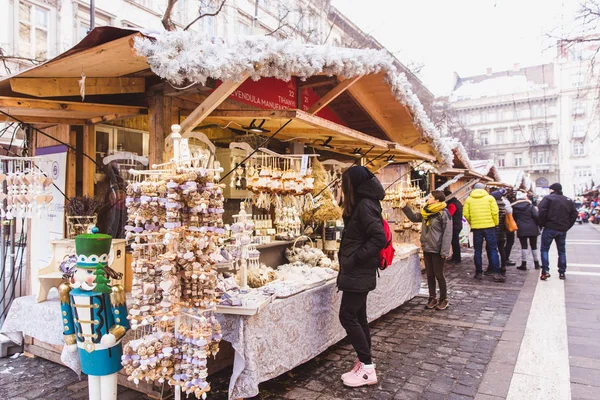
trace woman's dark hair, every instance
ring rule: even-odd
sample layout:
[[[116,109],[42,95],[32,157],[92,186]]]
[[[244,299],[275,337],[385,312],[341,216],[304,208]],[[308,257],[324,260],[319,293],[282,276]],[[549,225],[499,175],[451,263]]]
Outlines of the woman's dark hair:
[[[444,202],[446,199],[446,197],[443,192],[438,190],[435,190],[431,192],[431,196],[437,200],[441,202]]]
[[[354,189],[347,169],[342,176],[342,182],[343,204],[343,217],[346,218],[351,216],[355,204]]]

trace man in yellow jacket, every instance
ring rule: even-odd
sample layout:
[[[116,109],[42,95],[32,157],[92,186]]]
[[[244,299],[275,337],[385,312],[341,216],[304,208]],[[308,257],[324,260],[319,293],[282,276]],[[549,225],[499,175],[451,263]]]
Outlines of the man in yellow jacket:
[[[474,260],[476,268],[475,278],[481,280],[483,275],[482,260],[483,241],[486,241],[486,249],[491,263],[490,268],[493,273],[493,279],[497,282],[504,282],[505,278],[500,273],[500,264],[495,227],[499,224],[499,210],[495,198],[486,191],[483,184],[477,183],[464,203],[463,214],[470,225],[473,233],[474,247],[475,251],[474,256]]]

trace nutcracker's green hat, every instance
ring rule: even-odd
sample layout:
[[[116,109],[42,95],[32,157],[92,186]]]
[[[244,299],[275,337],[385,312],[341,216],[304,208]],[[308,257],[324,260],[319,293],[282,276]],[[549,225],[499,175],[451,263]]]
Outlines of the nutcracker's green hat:
[[[79,268],[94,269],[104,269],[108,264],[111,247],[112,237],[109,235],[98,233],[98,228],[94,227],[91,234],[83,234],[76,236],[75,241],[77,260],[76,266]]]

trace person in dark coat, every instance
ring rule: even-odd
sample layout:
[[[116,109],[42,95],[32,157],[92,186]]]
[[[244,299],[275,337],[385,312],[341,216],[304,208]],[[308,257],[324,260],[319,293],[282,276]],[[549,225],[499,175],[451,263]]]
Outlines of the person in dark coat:
[[[517,191],[516,196],[517,201],[512,203],[513,211],[513,216],[518,228],[517,233],[521,246],[521,265],[516,269],[523,270],[527,270],[527,262],[528,242],[531,249],[534,260],[535,269],[540,269],[540,256],[537,247],[537,239],[540,233],[539,224],[538,210],[527,197],[525,193]]]
[[[127,220],[127,208],[125,203],[126,197],[126,183],[119,173],[118,164],[114,161],[105,166],[106,180],[109,186],[104,198],[103,206],[98,213],[98,227],[101,233],[107,234],[115,238],[125,238],[125,232],[124,228]]]
[[[371,338],[367,318],[367,294],[376,288],[377,273],[379,265],[379,254],[386,244],[386,235],[383,227],[382,210],[380,202],[385,196],[385,191],[377,178],[364,166],[353,166],[344,172],[342,179],[344,228],[339,253],[340,271],[337,280],[337,287],[343,292],[339,316],[340,321],[346,332],[358,356],[351,371],[342,375],[343,383],[347,386],[356,387],[378,383],[371,353]]]
[[[545,281],[550,277],[549,270],[549,250],[552,243],[555,239],[559,256],[558,261],[559,279],[566,279],[565,273],[567,268],[566,251],[566,243],[567,231],[574,225],[577,218],[577,210],[574,202],[562,194],[562,185],[559,183],[554,183],[549,188],[551,193],[543,198],[539,205],[539,219],[540,225],[543,229],[541,241],[541,249],[542,271],[540,279]]]
[[[460,234],[463,227],[463,204],[455,197],[448,199],[452,194],[450,190],[445,190],[444,193],[447,199],[446,201],[448,208],[447,208],[452,218],[452,224],[453,228],[452,233],[452,255],[448,262],[457,264],[461,263],[462,257],[461,257]]]

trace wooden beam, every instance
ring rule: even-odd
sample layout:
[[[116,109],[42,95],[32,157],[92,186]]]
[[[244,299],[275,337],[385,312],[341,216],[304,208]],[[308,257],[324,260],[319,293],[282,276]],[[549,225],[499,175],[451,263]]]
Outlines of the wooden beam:
[[[297,85],[298,89],[302,89],[319,87],[326,86],[334,85],[338,82],[336,78],[334,78],[327,80],[318,82],[310,83],[300,83]]]
[[[0,108],[6,108],[29,109],[38,109],[58,111],[74,111],[95,112],[103,115],[114,114],[131,114],[129,115],[139,114],[143,107],[138,107],[118,105],[112,105],[92,103],[46,100],[19,98],[0,96]]]
[[[55,124],[78,125],[84,125],[88,122],[84,119],[76,118],[65,118],[43,117],[32,117],[28,116],[14,115],[16,119],[0,115],[0,122],[19,122],[15,119],[26,123],[37,124],[41,123],[46,124]]]
[[[358,76],[353,78],[347,79],[343,81],[336,86],[324,96],[316,103],[307,110],[307,113],[311,114],[315,114],[325,107],[336,98],[344,92],[360,79],[363,76]]]
[[[364,89],[360,89],[358,85],[349,88],[348,91],[357,104],[359,104],[392,141],[404,144],[407,138],[402,135],[399,131],[399,127],[393,125],[382,110],[379,107],[376,102]],[[413,129],[420,135],[421,135],[417,128]],[[412,121],[412,117],[409,113],[410,120]]]
[[[202,104],[200,104],[181,124],[181,134],[182,136],[190,132],[224,101],[232,93],[248,78],[245,75],[239,82],[229,81],[224,82],[209,95]]]
[[[83,157],[83,195],[92,196],[94,195],[95,174],[96,165],[86,157]],[[95,127],[92,125],[85,125],[83,128],[83,152],[89,156],[95,159],[96,155],[96,140]]]
[[[92,118],[86,121],[87,124],[91,124],[91,125],[104,122],[108,122],[127,118],[133,116],[129,114],[111,114],[109,115]]]
[[[80,96],[79,78],[12,78],[10,81],[12,91],[37,97],[55,97]],[[128,93],[141,93],[145,92],[145,78],[122,77],[106,78],[95,78],[87,77],[85,81],[85,95],[127,94]]]

